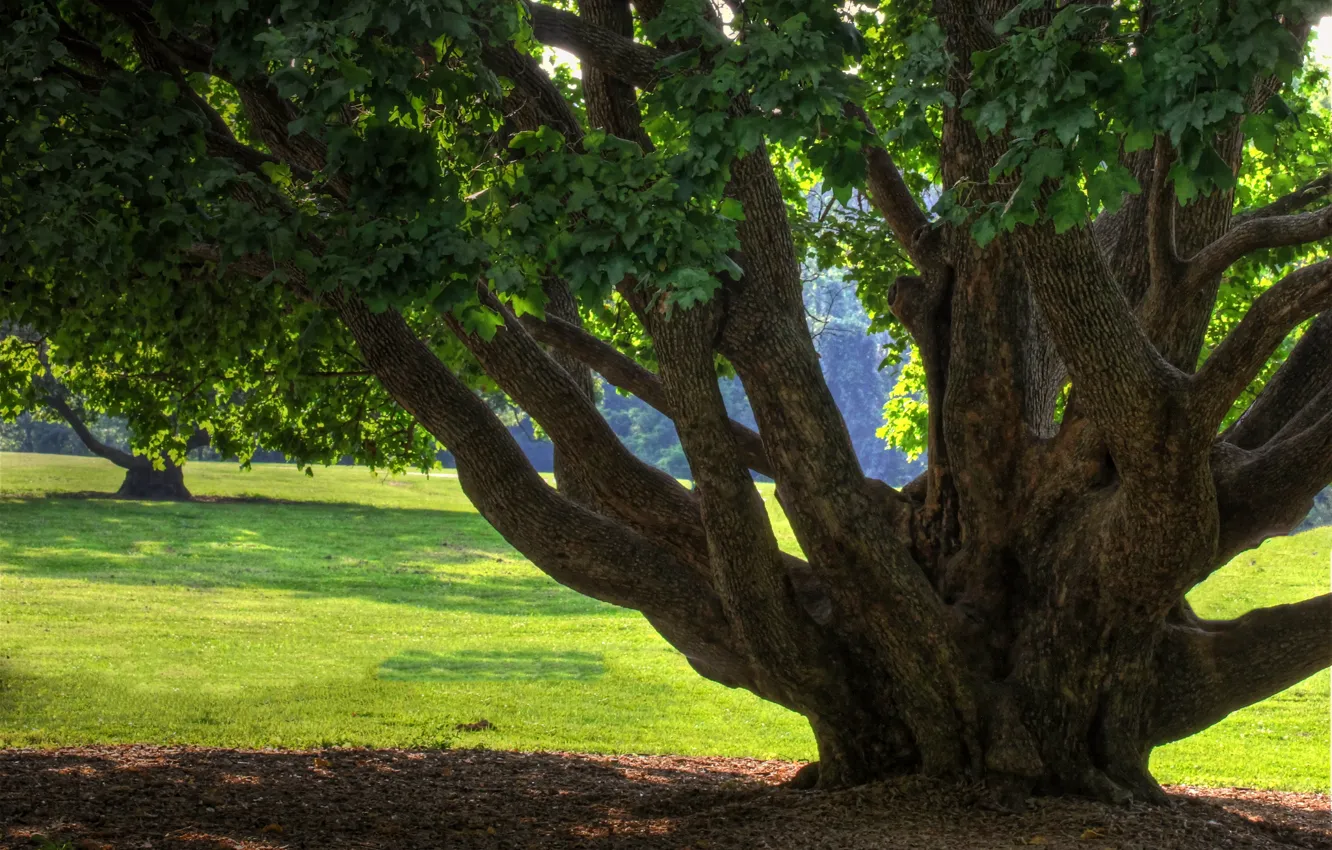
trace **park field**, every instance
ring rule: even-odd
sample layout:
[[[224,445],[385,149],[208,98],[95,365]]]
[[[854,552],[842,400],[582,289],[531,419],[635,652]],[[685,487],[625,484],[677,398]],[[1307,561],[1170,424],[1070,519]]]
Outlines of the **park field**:
[[[499,749],[734,756],[802,760],[814,757],[813,740],[800,716],[700,678],[637,614],[579,596],[546,578],[488,527],[447,474],[376,477],[363,468],[333,467],[307,478],[291,466],[192,463],[185,481],[200,501],[167,505],[68,495],[117,489],[121,472],[100,459],[0,453],[0,748],[135,742],[249,748],[375,747],[426,748],[476,746]],[[1152,770],[1167,783],[1326,791],[1329,784],[1329,678],[1326,670],[1288,691],[1233,715],[1203,734],[1156,751]],[[1327,591],[1332,529],[1318,529],[1247,552],[1196,590],[1191,599],[1201,615],[1218,618]],[[795,544],[770,498],[784,546]],[[484,719],[491,725],[480,732],[457,729]]]

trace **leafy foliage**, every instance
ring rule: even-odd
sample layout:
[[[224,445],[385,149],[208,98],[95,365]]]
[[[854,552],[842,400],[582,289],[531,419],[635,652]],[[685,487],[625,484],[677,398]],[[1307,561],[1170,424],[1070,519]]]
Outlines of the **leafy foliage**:
[[[1037,0],[1020,2],[994,28],[1002,40],[965,56],[947,54],[929,3],[898,0],[848,10],[807,0],[749,0],[743,17],[709,23],[696,0],[670,0],[640,35],[678,46],[641,98],[651,149],[601,133],[566,140],[554,127],[511,133],[504,104],[515,88],[486,51],[543,57],[522,2],[317,0],[162,0],[136,25],[82,0],[7,6],[0,74],[0,278],[4,296],[0,319],[20,319],[43,332],[54,371],[98,408],[127,418],[143,452],[179,451],[183,430],[206,423],[221,449],[246,457],[261,443],[313,464],[348,454],[388,468],[431,464],[436,448],[367,376],[345,333],[316,304],[320,295],[341,290],[402,311],[440,356],[480,389],[494,389],[440,323],[443,315],[486,337],[501,320],[476,298],[482,280],[520,314],[544,312],[543,279],[561,275],[579,296],[589,328],[650,366],[652,348],[612,287],[628,278],[673,310],[714,298],[719,274],[737,276],[735,229],[746,210],[724,191],[734,159],[766,144],[775,157],[800,251],[823,269],[846,269],[875,331],[891,332],[884,365],[903,362],[908,338],[887,310],[888,286],[911,266],[865,198],[863,146],[881,140],[891,148],[909,189],[932,204],[932,221],[963,223],[980,243],[1044,214],[1064,230],[1113,211],[1139,187],[1119,157],[1164,133],[1178,156],[1170,177],[1185,200],[1237,181],[1240,205],[1257,206],[1328,168],[1328,88],[1321,71],[1296,72],[1300,49],[1276,16],[1314,13],[1308,0],[1165,3],[1145,22],[1138,4],[1066,4],[1050,14]],[[939,165],[943,111],[960,107],[981,136],[1007,151],[986,179],[943,186]],[[1289,250],[1246,261],[1226,283],[1209,338],[1215,341],[1296,256]],[[911,364],[898,375],[883,433],[890,444],[916,454],[923,446],[922,372]],[[29,408],[35,352],[0,344],[0,417]],[[1250,142],[1239,178],[1220,168],[1210,139],[1241,120]],[[559,64],[552,80],[575,118],[584,109],[575,69]],[[1270,75],[1295,86],[1265,105],[1243,101],[1254,78]],[[970,68],[966,95],[948,88],[948,70]],[[847,112],[862,103],[878,133]]]

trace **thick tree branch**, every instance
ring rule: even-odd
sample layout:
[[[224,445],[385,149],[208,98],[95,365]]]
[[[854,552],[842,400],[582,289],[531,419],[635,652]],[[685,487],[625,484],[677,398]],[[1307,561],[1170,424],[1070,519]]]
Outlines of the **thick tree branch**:
[[[1332,236],[1332,206],[1308,213],[1254,218],[1238,224],[1187,261],[1184,288],[1192,290],[1204,285],[1243,257],[1260,250],[1304,244]]]
[[[1057,347],[1089,415],[1105,437],[1121,469],[1135,460],[1152,464],[1162,411],[1183,377],[1160,357],[1135,317],[1123,293],[1107,269],[1089,228],[1076,228],[1056,235],[1051,225],[1018,228],[1026,273]]]
[[[96,438],[81,418],[59,394],[51,393],[45,400],[46,405],[63,418],[75,432],[83,444],[95,454],[108,460],[120,468],[129,469],[143,464],[147,459],[138,457],[106,444]]]
[[[538,475],[495,414],[432,353],[394,310],[375,314],[358,300],[337,292],[324,296],[356,339],[364,358],[391,396],[455,455],[461,488],[481,514],[513,545],[552,578],[588,596],[642,611],[702,673],[732,685],[753,685],[749,663],[736,650],[717,595],[697,572],[623,525],[575,503],[554,490]]]
[[[1237,227],[1248,222],[1270,217],[1289,215],[1313,204],[1332,193],[1332,171],[1304,184],[1298,189],[1264,206],[1244,211],[1234,217],[1232,225]]]
[[[1332,310],[1320,315],[1308,328],[1286,360],[1264,387],[1256,399],[1223,436],[1226,441],[1242,449],[1256,449],[1271,439],[1308,405],[1321,390],[1332,385]]]
[[[564,351],[592,368],[613,386],[631,393],[668,418],[674,418],[659,377],[595,336],[570,323],[549,315],[544,320],[528,315],[520,320],[534,338],[543,344]],[[758,434],[741,423],[731,420],[729,426],[743,460],[750,469],[770,477],[773,471]]]
[[[541,425],[564,456],[567,473],[577,479],[579,489],[585,489],[599,512],[616,518],[674,553],[675,557],[706,570],[707,546],[699,519],[697,500],[670,475],[642,462],[626,448],[571,376],[543,350],[512,314],[490,292],[480,292],[486,303],[506,319],[489,342],[465,331],[452,316],[446,319],[457,337],[471,351],[487,374],[526,412]]]
[[[567,450],[556,444],[553,454],[553,469],[558,488],[582,504],[595,508],[601,501],[596,485],[588,481],[588,468],[579,457],[570,457]],[[543,290],[547,298],[546,311],[550,316],[559,318],[576,327],[582,327],[577,303],[568,285],[563,279],[551,276],[543,280]],[[550,357],[569,377],[578,394],[590,405],[595,405],[596,390],[591,370],[583,363],[561,351],[550,350]],[[505,310],[506,323],[515,320],[511,313]],[[495,305],[500,306],[496,297]]]
[[[1178,207],[1173,190],[1168,179],[1168,173],[1174,161],[1174,153],[1164,138],[1158,138],[1154,152],[1151,182],[1147,191],[1147,250],[1150,279],[1149,292],[1157,293],[1159,298],[1171,289],[1178,272],[1180,263],[1175,238],[1175,216]]]
[[[872,144],[863,149],[867,167],[867,180],[870,199],[889,226],[899,243],[908,254],[918,269],[926,269],[942,264],[937,241],[929,238],[929,221],[904,181],[900,171],[887,150],[880,145]],[[861,121],[870,133],[876,132],[871,120],[862,107],[848,104],[845,112]]]
[[[1150,190],[1125,195],[1121,209],[1112,214],[1102,213],[1092,224],[1098,242],[1130,305],[1137,309],[1150,286],[1149,252],[1143,249],[1149,242],[1148,217]],[[1120,153],[1120,163],[1130,171],[1140,186],[1150,188],[1153,180],[1155,156],[1153,150],[1143,150],[1130,153]]]
[[[1171,626],[1158,656],[1158,678],[1161,688],[1149,734],[1153,744],[1161,744],[1187,737],[1218,722],[1232,712],[1277,693],[1332,665],[1332,595],[1325,594],[1301,602],[1256,610],[1232,621],[1204,621],[1198,626]]]
[[[583,71],[583,88],[589,118],[594,125],[619,138],[635,141],[645,151],[653,150],[653,143],[642,126],[642,117],[633,85],[592,64]],[[579,0],[579,9],[582,19],[593,25],[625,38],[632,39],[634,31],[633,19],[628,0]]]
[[[1217,551],[1208,571],[1192,577],[1191,584],[1200,581],[1240,552],[1254,547],[1271,537],[1288,533],[1304,519],[1318,493],[1332,482],[1332,385],[1325,385],[1303,410],[1275,437],[1258,449],[1248,452],[1221,441],[1214,446],[1211,464],[1220,523]]]
[[[819,657],[813,654],[812,624],[790,593],[786,569],[761,498],[739,456],[715,375],[713,344],[720,311],[716,302],[666,316],[654,312],[648,322],[662,368],[662,380],[671,406],[677,413],[675,424],[690,463],[701,508],[715,584],[734,629],[753,657],[758,659],[762,674],[773,679],[774,689],[796,694],[817,693],[823,689],[809,679],[822,680]]]
[[[584,20],[579,15],[531,1],[528,5],[534,35],[541,43],[566,50],[576,56],[584,63],[640,88],[651,88],[661,75],[658,65],[671,55]]]
[[[1143,309],[1143,321],[1149,336],[1167,362],[1186,373],[1192,373],[1197,367],[1221,284],[1221,274],[1199,274],[1186,281],[1187,269],[1155,282]],[[1195,256],[1216,241],[1221,240],[1232,226],[1235,191],[1233,187],[1219,188],[1185,206],[1179,205],[1172,188],[1169,202],[1174,220],[1174,245],[1180,257]],[[1242,163],[1245,138],[1241,117],[1233,116],[1210,141],[1213,151],[1229,167],[1231,174],[1238,176]],[[1255,78],[1245,99],[1247,111],[1256,113],[1283,84],[1278,76]],[[1281,22],[1301,44],[1308,36],[1310,22],[1288,17]]]
[[[896,530],[895,513],[908,505],[890,488],[885,499],[863,474],[845,425],[826,382],[806,324],[800,276],[784,203],[765,147],[734,162],[732,186],[747,215],[738,226],[745,276],[724,291],[726,311],[719,347],[740,374],[776,475],[777,493],[813,571],[838,609],[858,621],[879,650],[886,674],[902,682],[934,677],[933,687],[904,696],[903,715],[927,758],[926,770],[946,770],[965,761],[968,753],[980,751],[965,741],[966,713],[975,709],[965,685],[952,671],[957,671],[956,647],[946,632],[942,604]],[[960,703],[966,707],[961,716],[949,707]]]
[[[935,0],[934,11],[948,36],[950,54],[960,57],[970,57],[972,53],[993,48],[1001,42],[994,30],[993,23],[982,10],[982,4],[974,0]]]
[[[570,145],[576,148],[582,145],[583,131],[572,109],[534,58],[519,51],[510,44],[486,46],[482,54],[483,61],[493,72],[512,81],[515,88],[511,119],[516,130],[532,130],[543,124],[559,131]]]
[[[1238,396],[1249,384],[1290,331],[1309,317],[1332,307],[1332,258],[1303,267],[1288,275],[1257,298],[1241,322],[1217,347],[1192,380],[1195,402],[1203,423],[1209,429],[1215,429]]]

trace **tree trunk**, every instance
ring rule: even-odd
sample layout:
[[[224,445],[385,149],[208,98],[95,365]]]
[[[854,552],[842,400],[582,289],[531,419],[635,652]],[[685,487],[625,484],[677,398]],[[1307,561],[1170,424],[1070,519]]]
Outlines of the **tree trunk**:
[[[65,419],[88,449],[127,471],[116,497],[124,499],[149,500],[189,500],[191,496],[183,481],[183,468],[164,455],[161,459],[164,465],[159,471],[150,460],[103,443],[94,436],[83,420],[67,401],[63,391],[50,394],[46,400],[49,407]],[[185,453],[211,444],[211,436],[206,430],[196,429],[185,444]]]
[[[164,469],[158,470],[145,460],[135,458],[144,462],[137,462],[127,469],[125,477],[120,488],[116,494],[117,498],[140,500],[189,500],[191,495],[183,480],[183,467],[174,464],[167,460]]]

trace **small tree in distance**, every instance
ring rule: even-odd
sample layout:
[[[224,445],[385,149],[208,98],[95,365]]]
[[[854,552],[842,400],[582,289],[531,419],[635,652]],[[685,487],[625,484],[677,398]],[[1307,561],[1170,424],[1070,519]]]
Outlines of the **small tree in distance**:
[[[708,679],[749,690],[809,718],[820,757],[804,778],[829,788],[904,773],[983,777],[1005,792],[1082,793],[1113,800],[1161,798],[1148,755],[1332,663],[1332,595],[1211,622],[1194,615],[1185,594],[1235,555],[1293,527],[1332,478],[1332,285],[1326,95],[1318,72],[1301,69],[1311,25],[1326,7],[1300,0],[1177,3],[956,0],[847,5],[806,0],[505,2],[77,1],[9,3],[3,15],[0,317],[43,330],[61,357],[111,356],[130,347],[212,387],[170,414],[224,435],[222,407],[268,380],[274,402],[235,433],[324,442],[309,458],[351,450],[385,467],[430,460],[435,438],[454,455],[462,488],[491,525],[543,571],[581,593],[637,610]],[[872,315],[912,340],[929,468],[900,491],[863,474],[805,323],[800,267],[809,259],[849,268]],[[694,480],[692,489],[635,459],[596,412],[592,370],[673,419]],[[494,383],[554,440],[557,488],[545,483],[474,389]],[[802,551],[781,551],[750,473],[770,476]],[[758,430],[729,421],[717,380],[733,371],[742,381]],[[809,215],[811,189],[832,196],[828,215]],[[346,423],[384,421],[376,440]]]

